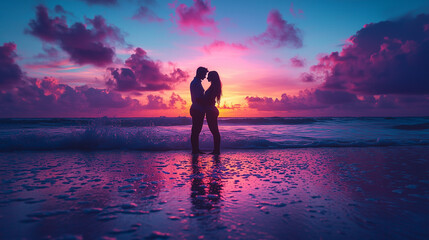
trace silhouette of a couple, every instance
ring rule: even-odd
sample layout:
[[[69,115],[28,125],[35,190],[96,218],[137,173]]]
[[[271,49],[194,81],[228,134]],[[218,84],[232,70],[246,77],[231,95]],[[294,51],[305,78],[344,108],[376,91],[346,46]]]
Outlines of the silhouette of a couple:
[[[190,111],[192,118],[192,131],[191,135],[192,153],[195,154],[203,153],[199,147],[199,136],[203,126],[204,118],[206,116],[208,126],[213,136],[214,144],[214,148],[212,154],[220,154],[220,135],[218,127],[218,120],[219,112],[215,105],[217,101],[219,105],[222,92],[222,86],[219,75],[216,71],[208,71],[208,69],[204,67],[199,67],[196,72],[196,75],[190,85],[192,104]],[[201,83],[206,78],[207,72],[208,74],[207,79],[211,84],[209,88],[205,91]]]

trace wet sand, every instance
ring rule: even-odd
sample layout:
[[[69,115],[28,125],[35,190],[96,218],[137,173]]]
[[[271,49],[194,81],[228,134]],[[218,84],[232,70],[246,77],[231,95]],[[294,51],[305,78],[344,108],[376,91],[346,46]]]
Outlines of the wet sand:
[[[0,153],[0,239],[215,239],[429,239],[429,149],[425,147],[371,147],[367,148],[321,148],[301,149],[225,151],[219,158],[209,155],[193,156],[185,151],[153,152],[128,151],[70,152],[30,152]]]

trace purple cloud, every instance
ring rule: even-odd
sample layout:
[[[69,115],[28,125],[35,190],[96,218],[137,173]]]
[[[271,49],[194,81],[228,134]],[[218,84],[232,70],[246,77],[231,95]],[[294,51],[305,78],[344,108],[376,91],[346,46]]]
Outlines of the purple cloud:
[[[394,21],[385,21],[366,25],[348,40],[349,44],[344,47],[340,53],[334,52],[319,59],[319,64],[312,67],[314,73],[322,75],[324,80],[323,88],[345,90],[359,94],[429,94],[429,68],[427,64],[429,61],[429,31],[425,31],[425,25],[429,23],[429,14],[422,14],[418,16],[404,18]]]
[[[116,0],[80,0],[84,2],[85,2],[90,5],[116,5],[118,1]]]
[[[315,82],[315,78],[313,74],[305,73],[303,73],[302,75],[301,73],[300,80],[303,82]]]
[[[20,67],[15,63],[15,59],[17,56],[15,52],[16,48],[16,44],[12,43],[4,43],[3,46],[0,46],[0,90],[5,89],[9,89],[15,86],[22,81],[23,73]]]
[[[167,102],[166,104],[164,98],[158,95],[147,95],[147,104],[143,105],[142,108],[145,109],[156,110],[175,109],[179,107],[183,110],[186,106],[186,101],[180,96],[173,92],[168,101],[168,105]]]
[[[305,63],[305,59],[303,59],[297,56],[296,56],[290,59],[290,61],[292,66],[294,67],[301,68],[299,67],[304,67]]]
[[[168,104],[166,103],[164,98],[158,95],[152,95],[154,94],[147,95],[147,103],[141,107],[144,109],[156,110],[175,109],[179,108],[184,109],[186,106],[186,101],[180,96],[173,92],[168,101]]]
[[[72,87],[66,84],[60,84],[56,78],[50,77],[46,77],[42,79],[28,79],[25,83],[17,87],[12,91],[0,91],[0,117],[74,117],[78,116],[83,117],[89,117],[101,115],[110,115],[114,116],[135,113],[144,109],[149,110],[160,110],[181,108],[183,109],[186,103],[179,95],[173,93],[168,100],[168,104],[161,96],[155,95],[148,95],[146,104],[141,104],[138,100],[127,97],[123,97],[120,93],[111,91],[84,86]]]
[[[218,32],[217,24],[212,16],[216,8],[211,6],[210,0],[193,0],[194,4],[188,7],[187,5],[181,4],[176,7],[174,3],[169,5],[175,9],[176,16],[173,16],[173,20],[178,24],[179,29],[185,32],[192,30],[198,34],[202,36],[208,35],[212,35]]]
[[[114,92],[110,92],[105,89],[100,89],[84,86],[72,87],[66,84],[60,84],[56,78],[50,77],[46,77],[42,79],[30,79],[12,91],[0,91],[0,117],[77,117],[75,116],[83,117],[104,116],[108,115],[115,116],[134,113],[143,110],[160,110],[181,108],[183,109],[186,103],[179,95],[172,93],[171,97],[167,100],[168,104],[161,96],[155,95],[148,95],[146,104],[141,104],[138,100],[127,97],[123,97],[120,93]]]
[[[25,31],[39,38],[45,42],[58,44],[62,50],[63,50],[70,56],[70,60],[80,65],[91,64],[95,66],[102,67],[112,63],[115,54],[113,45],[119,43],[123,44],[124,40],[120,31],[117,27],[106,24],[105,19],[101,16],[95,16],[94,19],[86,19],[86,24],[78,22],[69,27],[66,22],[65,17],[59,18],[60,17],[50,18],[46,7],[40,4],[37,8],[36,19],[30,21],[29,25],[30,29]],[[92,25],[92,29],[87,28],[87,25]]]
[[[245,98],[249,108],[257,109],[259,111],[275,111],[298,112],[313,116],[319,115],[324,116],[376,116],[397,115],[401,116],[418,115],[428,115],[425,109],[429,109],[429,97],[425,96],[383,95],[379,97],[368,95],[362,97],[358,97],[354,94],[346,91],[330,90],[315,89],[313,90],[304,90],[297,96],[290,96],[286,94],[282,94],[281,98],[261,97],[255,97],[249,96]]]
[[[164,99],[161,97],[157,95],[148,95],[147,97],[148,103],[142,107],[145,109],[149,109],[156,110],[168,109],[168,106],[164,103]]]
[[[38,59],[42,58],[43,59],[56,59],[60,56],[59,52],[56,48],[49,46],[43,46],[42,48],[44,53],[37,54],[35,57]]]
[[[135,15],[133,15],[132,19],[141,21],[146,22],[144,21],[151,22],[163,22],[164,20],[156,15],[156,13],[152,11],[152,10],[145,6],[141,6],[137,11]]]
[[[429,31],[425,28],[429,23],[429,15],[423,14],[414,17],[407,17],[392,21],[385,21],[366,25],[348,40],[348,44],[344,47],[340,53],[336,52],[321,57],[318,64],[311,67],[311,72],[302,74],[301,81],[312,82],[317,79],[322,81],[321,85],[311,90],[307,90],[294,97],[283,94],[280,99],[267,97],[245,97],[249,107],[264,111],[301,111],[311,109],[323,109],[326,115],[338,114],[357,115],[378,115],[382,114],[407,115],[427,115],[429,107],[429,69],[426,65],[429,61]]]
[[[254,108],[260,111],[280,111],[303,110],[307,110],[320,108],[324,108],[325,106],[319,102],[313,92],[306,90],[301,92],[300,92],[298,96],[290,96],[286,94],[282,94],[280,99],[276,98],[274,99],[270,97],[255,97],[249,96],[245,98],[248,104],[248,108]]]
[[[267,18],[267,22],[268,26],[265,32],[253,38],[253,40],[262,45],[268,45],[277,48],[283,47],[300,48],[302,47],[302,39],[300,31],[295,25],[287,23],[287,21],[282,18],[282,16],[278,10],[271,10]]]
[[[138,82],[133,71],[131,69],[127,68],[120,68],[122,69],[114,68],[108,68],[108,72],[109,70],[112,77],[107,80],[106,84],[109,88],[113,88],[117,91],[122,91],[122,92],[138,90],[137,91],[143,90],[143,88]]]
[[[189,74],[186,72],[178,68],[174,68],[172,72],[168,74],[161,73],[161,62],[156,62],[149,58],[144,50],[140,48],[136,48],[134,53],[125,62],[126,68],[109,68],[111,75],[107,80],[106,85],[118,91],[152,91],[169,90],[173,89],[174,85],[180,82],[185,81],[189,78]]]
[[[99,89],[83,86],[73,88],[68,85],[58,83],[57,79],[50,77],[46,77],[42,79],[28,79],[26,83],[18,87],[13,91],[0,91],[0,117],[35,117],[39,116],[48,117],[64,117],[87,116],[96,116],[95,112],[100,111],[104,114],[116,114],[119,108],[121,113],[130,112],[142,109],[141,104],[135,99],[127,97],[122,97],[119,93],[113,92],[109,92],[104,89]]]

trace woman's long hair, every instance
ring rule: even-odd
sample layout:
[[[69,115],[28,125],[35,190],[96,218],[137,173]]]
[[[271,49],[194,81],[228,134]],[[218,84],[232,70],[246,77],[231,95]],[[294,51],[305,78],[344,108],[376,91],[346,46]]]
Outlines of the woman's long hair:
[[[215,97],[215,99],[219,106],[222,93],[222,84],[219,75],[216,71],[210,71],[208,74],[208,78],[211,78],[211,85],[209,88],[213,93]]]

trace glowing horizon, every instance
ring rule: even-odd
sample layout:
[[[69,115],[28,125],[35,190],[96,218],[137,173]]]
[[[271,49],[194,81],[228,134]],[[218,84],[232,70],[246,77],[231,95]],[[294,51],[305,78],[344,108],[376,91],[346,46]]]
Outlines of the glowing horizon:
[[[257,1],[223,1],[193,0],[164,2],[152,0],[138,1],[94,1],[90,0],[72,1],[27,1],[20,7],[14,2],[0,2],[2,14],[1,26],[5,33],[0,38],[0,106],[3,110],[1,117],[126,117],[189,116],[190,99],[189,86],[197,67],[204,66],[219,73],[223,84],[223,95],[220,106],[220,117],[323,116],[429,116],[429,85],[426,80],[429,76],[424,63],[428,61],[429,17],[429,6],[424,0],[407,3],[364,2],[349,4],[339,1],[320,2],[316,1],[269,1],[263,4]],[[203,87],[209,87],[207,81],[203,81]],[[360,13],[347,16],[350,11]],[[15,24],[8,24],[11,18]]]

